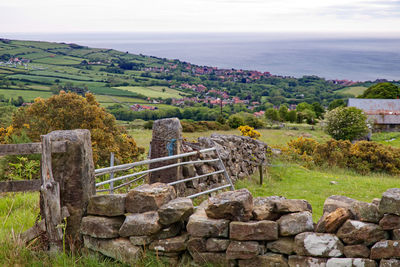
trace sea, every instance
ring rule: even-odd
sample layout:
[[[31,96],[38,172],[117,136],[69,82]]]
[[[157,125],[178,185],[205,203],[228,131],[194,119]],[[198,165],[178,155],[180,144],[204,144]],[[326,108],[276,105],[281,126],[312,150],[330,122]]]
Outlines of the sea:
[[[24,40],[35,40],[74,43],[91,47],[116,49],[121,51],[184,61],[203,66],[213,66],[221,68],[234,69],[256,70],[282,76],[301,77],[305,75],[315,75],[329,79],[344,79],[356,81],[373,81],[377,79],[400,80],[400,35],[383,36],[377,35],[337,34],[263,33],[123,33],[100,33],[30,33],[0,34],[0,37]]]

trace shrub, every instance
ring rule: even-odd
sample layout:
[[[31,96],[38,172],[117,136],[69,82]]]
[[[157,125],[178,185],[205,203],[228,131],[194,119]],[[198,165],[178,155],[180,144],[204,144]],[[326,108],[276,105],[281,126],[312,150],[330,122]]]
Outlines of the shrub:
[[[14,116],[12,125],[14,134],[19,135],[25,131],[28,137],[34,142],[40,141],[40,135],[46,134],[52,131],[57,130],[88,129],[91,133],[93,153],[93,157],[95,164],[104,165],[108,164],[110,152],[114,152],[117,158],[122,162],[131,162],[137,159],[140,154],[144,152],[143,148],[139,148],[133,138],[127,134],[125,129],[117,125],[114,116],[108,113],[101,107],[92,94],[88,94],[84,97],[78,95],[74,93],[66,93],[62,90],[59,95],[54,95],[48,99],[36,98],[32,105],[18,109]]]
[[[325,131],[335,139],[338,140],[349,140],[351,141],[361,137],[367,134],[369,130],[367,124],[367,118],[363,111],[357,108],[353,107],[339,107],[329,111],[326,115],[326,126]]]
[[[150,131],[153,127],[153,125],[154,121],[152,120],[148,120],[150,121],[146,121],[143,126],[145,130],[146,129],[150,129]]]
[[[217,122],[213,121],[196,121],[196,122],[188,120],[181,121],[181,123],[183,132],[199,132],[213,130],[229,130],[229,126],[224,124],[221,124]]]
[[[264,125],[264,123],[259,119],[252,114],[246,114],[244,117],[244,124],[257,129],[260,128],[262,128]]]
[[[299,138],[291,140],[288,144],[288,148],[292,149],[293,151],[294,152],[301,155],[302,154],[312,155],[315,148],[318,144],[319,143],[315,140],[311,138],[309,138],[299,137]]]
[[[311,162],[318,166],[335,166],[343,168],[350,168],[362,174],[367,174],[370,172],[383,172],[395,175],[400,175],[400,148],[393,147],[374,142],[364,141],[360,141],[353,144],[347,140],[336,140],[332,139],[324,143],[319,143],[313,139],[300,137],[289,142],[287,147],[283,149],[283,154],[288,158],[294,160],[303,160],[308,166]]]
[[[331,139],[324,143],[317,143],[313,152],[313,159],[316,164],[321,166],[325,165],[342,167],[343,168],[347,166],[351,158],[350,154],[350,150],[352,145],[350,141],[346,140],[338,140]]]
[[[247,125],[243,126],[238,127],[238,129],[241,133],[242,136],[247,136],[254,139],[258,139],[261,135],[258,131],[254,130],[254,128]]]
[[[228,120],[228,124],[231,128],[236,129],[240,126],[244,125],[244,119],[242,118],[243,117],[237,114],[233,114],[235,115],[231,115]]]

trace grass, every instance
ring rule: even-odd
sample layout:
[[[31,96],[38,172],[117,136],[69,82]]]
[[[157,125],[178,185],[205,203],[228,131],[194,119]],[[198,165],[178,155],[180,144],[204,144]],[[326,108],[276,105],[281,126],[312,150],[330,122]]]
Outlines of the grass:
[[[400,149],[400,132],[383,132],[379,133],[374,133],[372,136],[372,140],[386,145],[390,145],[395,147],[399,147]]]
[[[23,231],[33,226],[36,218],[39,213],[39,193],[10,193],[6,194],[0,194],[0,240],[2,240],[7,236],[13,231],[18,233]]]
[[[88,249],[82,249],[78,254],[67,253],[49,254],[40,250],[40,244],[34,242],[27,247],[18,237],[19,233],[23,232],[33,226],[39,214],[39,192],[32,193],[6,193],[0,194],[0,266],[80,266],[84,267],[111,266],[129,266],[115,261],[109,258],[104,257],[99,254],[89,253]],[[167,267],[169,265],[151,254],[146,254],[144,258],[139,260],[135,266]],[[181,266],[190,266],[185,264]]]
[[[367,88],[368,87],[360,86],[351,86],[353,87],[348,87],[335,91],[341,93],[350,94],[356,97],[357,96],[362,94]]]
[[[258,173],[245,180],[236,181],[236,189],[247,188],[252,192],[254,197],[263,196],[280,195],[290,199],[307,199],[313,207],[313,218],[315,222],[322,216],[323,204],[326,198],[332,195],[344,195],[358,200],[370,202],[374,198],[379,198],[389,188],[398,187],[399,181],[397,177],[375,174],[364,176],[348,170],[327,168],[307,169],[297,164],[285,162],[275,159],[271,167],[269,167],[263,185],[259,186],[259,178]],[[0,194],[0,265],[11,266],[83,266],[87,267],[94,266],[126,266],[96,254],[90,254],[84,249],[78,254],[67,254],[51,255],[39,251],[35,251],[34,247],[26,248],[16,236],[16,234],[32,226],[39,213],[39,202],[38,193],[12,193],[7,194]],[[260,130],[262,134],[261,140],[273,146],[281,146],[288,141],[299,136],[312,137],[321,141],[329,137],[319,130],[311,130],[305,126],[299,126],[300,130],[272,130],[264,129]],[[151,130],[131,129],[130,131],[139,145],[148,147],[151,137]],[[163,267],[169,265],[159,261],[155,256],[147,254],[144,258],[138,262],[136,266],[148,266]],[[210,136],[212,131],[197,133],[183,133],[187,138],[194,139],[200,136]],[[237,130],[215,132],[223,134],[238,134]],[[374,137],[384,140],[394,135],[386,136],[382,134]],[[334,180],[338,184],[330,184]]]
[[[247,180],[241,180],[236,183],[236,188],[248,188],[252,193],[254,197],[263,196],[279,195],[291,199],[307,199],[313,208],[313,219],[316,223],[322,215],[324,200],[331,195],[342,195],[362,201],[371,202],[373,198],[381,198],[383,192],[390,188],[394,188],[399,186],[399,178],[394,176],[375,174],[364,176],[348,170],[342,169],[314,169],[310,170],[296,164],[292,164],[279,161],[274,161],[272,167],[269,168],[267,177],[261,187],[259,184],[259,176],[257,174]],[[331,184],[330,181],[336,181],[338,184]]]
[[[13,98],[15,99],[19,97],[17,96],[22,96],[25,101],[29,101],[33,100],[38,97],[47,98],[48,98],[53,95],[52,94],[50,91],[46,92],[46,91],[23,90],[4,89],[0,88],[0,95],[4,95],[6,99]]]
[[[132,97],[121,97],[117,96],[101,95],[95,95],[96,99],[99,103],[111,103],[115,104],[119,102],[135,104],[133,103],[147,103],[147,101],[146,100]]]
[[[33,63],[43,63],[55,65],[72,65],[79,64],[82,60],[83,59],[68,56],[64,56],[56,55],[53,57],[46,57],[33,60]]]
[[[120,87],[115,87],[115,88],[129,91],[137,93],[144,95],[148,97],[155,98],[160,97],[165,99],[168,98],[179,98],[183,97],[178,94],[182,94],[182,92],[167,87],[157,86],[144,87],[138,86],[122,86]],[[164,89],[165,91],[162,90]]]
[[[287,144],[291,140],[300,137],[300,136],[313,138],[319,141],[329,140],[329,136],[323,132],[319,130],[312,130],[308,129],[298,130],[287,130],[281,129],[277,130],[267,129],[257,129],[261,134],[260,140],[268,144],[273,147],[281,147]],[[144,147],[147,152],[152,135],[152,130],[148,130],[136,128],[128,130],[129,132],[134,138],[138,145]],[[207,131],[205,132],[183,133],[184,138],[185,138],[189,141],[195,141],[199,137],[207,137],[214,133],[217,134],[240,135],[239,131],[234,129],[226,131]]]

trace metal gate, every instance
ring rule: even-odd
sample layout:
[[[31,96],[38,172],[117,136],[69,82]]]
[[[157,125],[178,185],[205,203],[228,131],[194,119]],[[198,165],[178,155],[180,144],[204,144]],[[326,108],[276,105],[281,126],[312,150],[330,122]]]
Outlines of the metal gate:
[[[207,190],[186,197],[193,198],[206,194],[230,187],[232,191],[235,190],[234,186],[230,177],[226,170],[222,160],[218,151],[215,147],[204,149],[197,151],[191,152],[170,156],[146,160],[143,161],[108,167],[95,170],[95,175],[100,176],[110,174],[111,179],[97,183],[96,184],[96,188],[110,183],[110,189],[100,189],[95,192],[106,192],[113,193],[117,189],[128,185],[134,182],[145,178],[145,176],[149,173],[166,169],[190,164],[209,163],[216,162],[218,167],[217,171],[212,172],[168,183],[170,185],[174,185],[202,178],[216,174],[223,174],[225,178],[225,184],[221,186]],[[152,163],[161,162],[175,159],[179,159],[191,156],[199,155],[200,153],[204,154],[215,153],[217,157],[216,159],[202,160],[194,160],[175,163],[156,168],[150,169],[129,174],[117,177],[114,177],[116,172],[125,171],[132,169],[138,166],[151,164]],[[124,180],[127,181],[126,182],[114,188],[114,182]],[[127,180],[133,177],[137,177],[131,180]]]

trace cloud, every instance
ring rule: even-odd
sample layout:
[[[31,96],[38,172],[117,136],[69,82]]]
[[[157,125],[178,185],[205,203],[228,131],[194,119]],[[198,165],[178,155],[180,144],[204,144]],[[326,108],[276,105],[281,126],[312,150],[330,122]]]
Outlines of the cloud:
[[[145,0],[115,0],[111,1],[107,0],[9,0],[0,2],[0,9],[3,13],[0,17],[0,32],[27,31],[130,31],[258,31],[346,31],[354,30],[397,31],[400,27],[400,0],[305,0],[301,1],[295,0]],[[18,19],[14,18],[18,13]]]
[[[340,18],[349,19],[365,18],[368,19],[376,19],[378,20],[391,18],[398,22],[400,13],[400,1],[360,1],[352,3],[339,5],[334,5],[328,6],[320,10],[319,15],[328,15]]]

